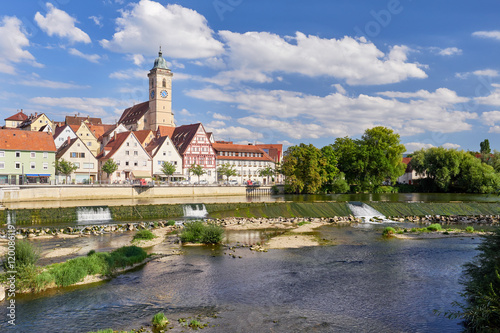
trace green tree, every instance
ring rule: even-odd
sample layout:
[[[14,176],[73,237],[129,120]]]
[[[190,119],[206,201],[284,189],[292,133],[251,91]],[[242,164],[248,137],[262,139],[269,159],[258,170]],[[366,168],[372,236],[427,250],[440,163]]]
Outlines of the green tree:
[[[497,191],[500,187],[500,176],[495,171],[493,167],[481,162],[481,160],[468,154],[461,152],[463,154],[460,165],[460,171],[454,185],[458,191],[469,193],[492,193]]]
[[[488,139],[486,139],[480,143],[480,153],[484,155],[488,155],[491,154],[490,144]]]
[[[321,155],[324,161],[323,168],[322,172],[325,178],[325,181],[323,185],[323,191],[338,193],[337,191],[347,192],[349,189],[345,190],[345,186],[340,184],[343,183],[347,185],[344,174],[341,175],[337,166],[338,162],[333,145],[328,145],[321,148]],[[339,184],[341,186],[339,189]]]
[[[272,167],[268,166],[264,168],[258,170],[258,173],[260,177],[266,177],[267,179],[267,184],[269,184],[269,177],[271,177],[275,175],[275,171]]]
[[[337,138],[332,146],[336,157],[338,162],[337,165],[339,170],[344,173],[346,181],[351,184],[360,183],[360,177],[364,172],[365,168],[365,164],[361,156],[363,152],[360,151],[359,142],[356,141],[348,137],[341,138]]]
[[[448,191],[453,182],[460,172],[460,165],[463,155],[453,149],[446,149],[442,147],[434,147],[432,148],[424,149],[414,152],[414,155],[410,163],[412,168],[420,175],[425,175],[425,180],[423,185],[427,191]]]
[[[167,162],[163,162],[161,170],[167,177],[169,183],[170,182],[170,178],[174,173],[176,171],[176,167],[173,163]]]
[[[107,173],[106,174],[109,179],[110,175],[118,169],[118,165],[114,162],[114,160],[110,158],[103,164],[101,168],[103,172]]]
[[[68,183],[68,179],[69,175],[79,168],[73,163],[69,161],[67,161],[63,159],[60,159],[55,161],[55,169],[58,174],[62,174],[65,175],[66,179],[66,183]]]
[[[200,176],[201,176],[206,173],[206,172],[201,165],[197,164],[192,164],[190,168],[189,169],[190,172],[197,176],[198,176],[198,183],[200,180]]]
[[[281,170],[285,177],[285,191],[289,193],[317,193],[326,179],[323,171],[325,162],[320,150],[311,144],[307,145],[301,144],[298,146],[290,146],[285,153]]]
[[[237,174],[237,172],[235,166],[230,164],[231,163],[225,163],[221,165],[220,165],[218,169],[217,170],[218,174],[224,177],[225,176],[227,181],[231,176],[236,176]]]

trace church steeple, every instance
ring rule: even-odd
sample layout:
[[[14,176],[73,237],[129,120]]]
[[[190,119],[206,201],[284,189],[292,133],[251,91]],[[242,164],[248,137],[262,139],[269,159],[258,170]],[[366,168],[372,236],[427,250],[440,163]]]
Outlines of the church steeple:
[[[173,74],[167,65],[167,61],[162,57],[161,45],[156,59],[155,59],[153,68],[150,71],[148,75],[149,81],[149,109],[145,117],[145,121],[144,128],[156,131],[159,125],[174,126],[174,117],[171,106],[172,100],[172,78]]]

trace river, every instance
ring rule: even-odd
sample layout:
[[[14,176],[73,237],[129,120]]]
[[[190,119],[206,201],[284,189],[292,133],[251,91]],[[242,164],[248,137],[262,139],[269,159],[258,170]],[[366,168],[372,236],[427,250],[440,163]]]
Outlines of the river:
[[[480,242],[480,238],[456,238],[425,240],[385,239],[381,237],[382,225],[359,224],[354,226],[324,226],[317,230],[316,236],[330,241],[335,245],[297,249],[274,250],[264,253],[251,251],[247,248],[236,248],[235,258],[226,254],[230,251],[220,246],[183,247],[184,254],[151,262],[139,269],[119,276],[108,282],[70,288],[33,295],[17,296],[17,332],[86,332],[103,328],[130,329],[147,325],[155,313],[162,311],[176,324],[172,332],[179,332],[183,329],[176,321],[180,318],[202,315],[203,322],[210,322],[203,332],[460,332],[459,322],[434,315],[433,309],[444,311],[452,309],[451,302],[460,299],[461,286],[458,282],[462,272],[461,265],[472,259]],[[226,241],[232,243],[240,242],[255,243],[266,237],[262,231],[227,231]],[[0,309],[2,332],[6,327],[6,309],[4,305]],[[149,250],[161,252],[163,244]],[[217,318],[210,317],[215,313]]]

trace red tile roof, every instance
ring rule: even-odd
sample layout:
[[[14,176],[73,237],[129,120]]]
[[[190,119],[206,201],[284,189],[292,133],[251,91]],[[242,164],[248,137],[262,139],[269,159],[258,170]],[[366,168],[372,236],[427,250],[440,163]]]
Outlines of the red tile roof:
[[[196,124],[185,125],[178,127],[176,127],[171,139],[173,143],[176,147],[180,155],[184,155],[185,151],[189,146],[192,140],[196,134],[201,125],[202,129],[204,127],[200,122]]]
[[[111,129],[113,129],[117,126],[113,125],[108,125],[104,124],[98,125],[90,125],[90,124],[86,126],[88,126],[90,130],[99,141],[101,141],[104,134]]]
[[[228,143],[224,143],[220,142],[213,143],[212,146],[216,152],[218,160],[243,160],[268,161],[273,162],[274,160],[263,150],[259,147],[254,145],[243,145]],[[218,152],[228,152],[247,153],[251,153],[262,154],[262,157],[238,156],[227,156],[219,155]]]
[[[157,149],[153,155],[153,151],[158,147],[161,147],[163,144],[168,138],[167,136],[161,136],[163,137],[158,137],[152,140],[146,148],[145,148],[148,153],[151,157],[154,157],[158,152],[158,150]]]
[[[126,125],[135,124],[149,109],[149,102],[142,102],[144,103],[137,104],[132,107],[125,109],[118,123],[122,123]]]
[[[138,131],[134,131],[134,133],[137,138],[142,145],[144,145],[145,140],[147,139],[149,135],[153,133],[151,130],[140,130]]]
[[[34,131],[28,131],[13,129],[11,130],[0,130],[0,149],[9,150],[32,151],[45,151],[56,152],[57,150],[52,136],[50,133]]]
[[[408,173],[412,172],[414,170],[411,167],[410,163],[412,159],[411,157],[403,157],[402,160],[403,163],[407,165],[405,172]]]
[[[80,125],[82,121],[83,122],[87,122],[88,124],[95,125],[99,125],[103,124],[101,118],[93,118],[88,116],[86,117],[81,117],[74,115],[76,116],[67,116],[65,117],[65,121],[66,125]]]
[[[14,115],[7,118],[4,120],[19,121],[24,121],[29,118],[28,117],[27,115],[22,112],[24,111],[20,111]]]
[[[171,138],[172,138],[174,132],[176,128],[177,127],[171,126],[169,126],[159,125],[157,131],[157,136],[164,137],[162,136],[167,136]]]
[[[281,144],[256,144],[256,146],[261,148],[268,153],[268,154],[274,161],[278,163],[281,162],[282,155],[283,149],[283,145]]]
[[[121,146],[123,143],[132,133],[131,131],[126,131],[128,132],[117,133],[107,144],[104,148],[102,152],[97,156],[97,159],[106,160],[110,159],[114,154]],[[108,152],[105,156],[104,153],[105,151],[109,151]]]

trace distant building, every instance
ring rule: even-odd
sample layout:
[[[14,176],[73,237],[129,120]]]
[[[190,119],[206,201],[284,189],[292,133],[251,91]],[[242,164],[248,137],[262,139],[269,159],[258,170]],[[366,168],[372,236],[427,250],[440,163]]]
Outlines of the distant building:
[[[66,142],[68,138],[73,139],[77,137],[76,133],[73,130],[70,125],[63,125],[65,126],[57,127],[53,135],[55,145],[57,149],[64,143]]]
[[[148,178],[152,177],[151,172],[152,168],[151,163],[151,158],[132,131],[129,132],[117,133],[114,136],[108,143],[97,157],[99,161],[99,169],[101,173],[100,179],[111,182],[119,182],[132,181],[137,179]],[[118,169],[108,177],[107,174],[102,171],[102,165],[111,158],[118,165]]]
[[[415,185],[416,181],[417,183],[419,179],[425,178],[425,177],[416,173],[411,166],[411,162],[410,164],[412,158],[408,157],[404,157],[402,160],[403,163],[407,165],[406,169],[404,174],[397,179],[397,183],[404,184]]]
[[[0,184],[11,184],[48,183],[54,180],[55,168],[54,164],[56,153],[56,149],[52,135],[42,132],[36,132],[12,129],[13,130],[0,130]]]
[[[90,128],[90,124],[86,122],[82,122],[78,125],[70,125],[75,132],[75,133],[84,143],[95,156],[99,155],[100,149],[100,144],[97,138],[94,133]]]
[[[34,115],[32,114],[17,127],[21,129],[29,131],[40,131],[41,128],[45,126],[45,132],[53,133],[54,125],[52,121],[43,113],[41,114],[35,113]]]
[[[178,152],[170,138],[171,137],[166,136],[158,137],[153,140],[147,145],[146,149],[152,159],[152,175],[164,179],[169,178],[162,172],[163,164],[167,162],[170,163],[176,167],[176,169],[173,175],[171,175],[170,180],[175,180],[184,179],[182,167],[182,157]]]
[[[78,184],[85,183],[93,183],[97,180],[98,170],[98,163],[96,158],[93,154],[79,137],[67,138],[59,148],[56,155],[56,159],[59,160],[63,159],[76,165],[77,169],[72,174],[67,177],[64,175],[58,175],[57,177],[58,183],[74,183]]]
[[[86,117],[81,117],[77,115],[73,115],[75,116],[66,116],[65,119],[65,124],[68,125],[78,125],[78,126],[83,122],[84,122],[89,125],[102,125],[102,121],[101,118],[96,118],[88,116]]]
[[[149,101],[141,103],[125,109],[118,123],[122,124],[129,130],[135,131],[140,130],[149,130],[156,131],[159,126],[175,126],[174,119],[174,115],[172,111],[172,80],[173,74],[167,65],[166,61],[162,56],[161,49],[153,67],[148,74],[149,82]]]
[[[5,119],[5,128],[18,128],[22,123],[28,119],[28,115],[24,114],[22,109],[17,113],[16,114]]]
[[[219,167],[224,164],[229,164],[234,167],[234,168],[238,175],[231,177],[228,180],[234,179],[243,184],[246,180],[259,181],[263,184],[266,184],[272,180],[267,177],[263,177],[259,176],[259,171],[268,167],[275,169],[275,162],[263,149],[255,145],[246,145],[234,144],[229,141],[216,141],[212,145],[216,153],[217,167]],[[219,180],[225,180],[219,175]]]
[[[201,123],[185,125],[179,127],[165,126],[160,126],[157,131],[157,136],[161,137],[166,135],[170,137],[177,150],[182,157],[182,172],[193,181],[198,181],[198,177],[190,175],[189,168],[194,165],[201,165],[205,171],[204,175],[199,177],[200,180],[205,180],[211,183],[216,182],[216,156],[206,131]]]

